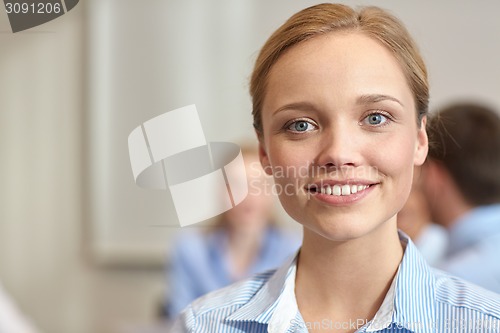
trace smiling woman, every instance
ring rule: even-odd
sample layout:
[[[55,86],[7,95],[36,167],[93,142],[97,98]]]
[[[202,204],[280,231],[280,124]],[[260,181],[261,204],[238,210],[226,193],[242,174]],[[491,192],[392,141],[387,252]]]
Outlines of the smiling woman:
[[[267,173],[273,176],[277,187],[294,191],[277,191],[285,211],[304,227],[303,244],[297,256],[279,269],[208,295],[189,306],[179,319],[177,329],[192,332],[307,332],[308,328],[316,332],[393,331],[438,332],[470,332],[471,327],[482,327],[479,332],[490,332],[484,321],[488,319],[489,327],[500,327],[500,297],[433,270],[424,261],[409,238],[397,230],[396,217],[406,202],[411,188],[414,167],[422,164],[427,156],[428,142],[425,126],[429,93],[425,66],[411,37],[398,20],[379,8],[369,7],[356,11],[344,5],[324,4],[305,9],[293,16],[273,34],[263,47],[256,62],[251,84],[254,124],[259,141],[260,160]]]
[[[283,177],[274,180],[283,187],[290,183],[309,188],[313,184],[326,192],[333,186],[333,195],[316,191],[311,195],[280,196],[281,201],[286,211],[296,220],[305,226],[304,249],[311,236],[311,241],[332,240],[342,241],[363,236],[370,236],[362,240],[364,244],[371,238],[375,243],[386,233],[389,226],[395,231],[395,216],[404,204],[409,193],[414,165],[423,163],[427,150],[427,139],[424,126],[417,126],[415,119],[415,105],[412,93],[401,68],[392,53],[377,41],[359,32],[341,32],[320,35],[297,45],[281,56],[268,73],[266,93],[262,106],[261,154],[263,166],[271,173],[273,167],[293,166],[298,169],[320,168],[323,172],[316,171],[313,177]],[[357,193],[347,195],[347,186],[368,186]],[[401,248],[395,232],[392,237],[397,247]],[[344,186],[344,195],[335,195]],[[298,109],[296,105],[309,105]],[[391,248],[390,253],[398,253]],[[370,199],[364,200],[369,193]]]

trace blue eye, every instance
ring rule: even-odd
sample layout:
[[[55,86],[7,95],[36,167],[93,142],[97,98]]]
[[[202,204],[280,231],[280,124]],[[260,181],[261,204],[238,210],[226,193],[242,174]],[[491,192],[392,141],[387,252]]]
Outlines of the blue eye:
[[[293,122],[287,126],[287,129],[293,132],[305,132],[310,131],[315,129],[315,126],[309,122],[304,120],[299,120]]]
[[[388,121],[388,118],[382,114],[380,113],[372,113],[365,118],[364,122],[367,123],[372,126],[377,126],[382,125]]]

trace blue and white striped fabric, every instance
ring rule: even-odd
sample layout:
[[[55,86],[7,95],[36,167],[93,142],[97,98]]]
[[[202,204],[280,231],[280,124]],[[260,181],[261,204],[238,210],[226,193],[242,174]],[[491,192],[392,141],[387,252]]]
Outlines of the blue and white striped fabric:
[[[338,323],[328,319],[313,323],[305,323],[298,310],[294,292],[296,257],[277,270],[257,275],[251,278],[207,295],[192,303],[181,315],[175,325],[173,332],[185,332],[200,333],[204,332],[231,333],[253,332],[285,333],[298,332],[303,333],[332,329],[357,330],[357,332],[406,332],[425,333],[429,332],[478,333],[500,333],[500,295],[491,292],[429,267],[409,238],[400,232],[400,238],[406,250],[395,278],[379,310],[372,321],[354,320],[349,323]]]

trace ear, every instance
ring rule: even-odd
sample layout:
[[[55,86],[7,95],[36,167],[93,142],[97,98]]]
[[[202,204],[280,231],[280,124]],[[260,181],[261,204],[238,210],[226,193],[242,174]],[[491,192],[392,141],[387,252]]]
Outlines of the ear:
[[[262,138],[259,137],[259,144],[258,148],[259,158],[262,166],[264,170],[267,175],[271,175],[273,174],[271,165],[266,150],[265,145]]]
[[[427,156],[428,152],[428,138],[426,128],[427,117],[423,116],[420,126],[417,132],[417,140],[415,149],[414,160],[414,165],[419,166],[423,164]]]

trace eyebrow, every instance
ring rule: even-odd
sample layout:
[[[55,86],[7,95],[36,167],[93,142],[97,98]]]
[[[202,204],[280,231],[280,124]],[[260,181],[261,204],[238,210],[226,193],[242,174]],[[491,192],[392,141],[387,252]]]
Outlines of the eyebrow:
[[[364,105],[372,103],[375,103],[387,100],[393,101],[399,104],[403,107],[404,107],[403,103],[401,101],[394,97],[389,95],[379,94],[364,94],[366,95],[362,95],[357,99],[356,103],[359,105]]]
[[[310,103],[306,102],[296,102],[298,103],[293,103],[287,104],[275,110],[272,114],[273,116],[282,111],[291,109],[303,111],[315,109],[314,105]]]
[[[404,105],[401,101],[394,97],[389,95],[381,94],[365,94],[358,97],[356,101],[356,105],[365,105],[379,102],[388,100],[395,102],[404,107]],[[279,108],[272,113],[273,116],[282,111],[292,109],[301,111],[314,110],[315,106],[311,103],[305,102],[299,102],[287,104]]]

